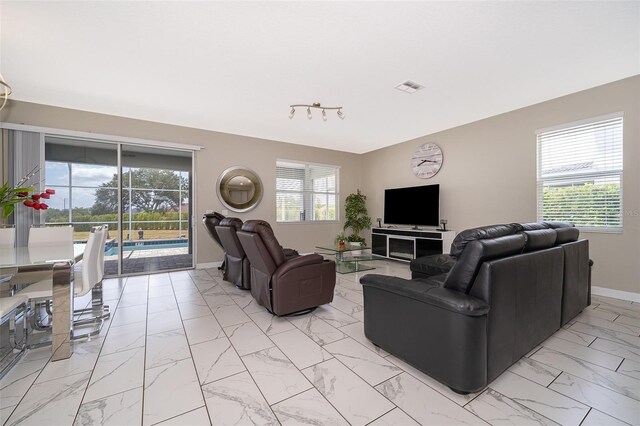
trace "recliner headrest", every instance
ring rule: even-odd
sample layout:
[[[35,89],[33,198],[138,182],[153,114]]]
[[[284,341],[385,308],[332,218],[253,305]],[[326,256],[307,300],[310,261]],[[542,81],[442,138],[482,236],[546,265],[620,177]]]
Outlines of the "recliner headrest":
[[[226,217],[220,221],[219,226],[227,226],[235,228],[236,231],[242,229],[243,223],[241,219],[233,217]]]
[[[553,247],[556,242],[557,232],[553,229],[537,229],[539,230],[522,231],[526,238],[526,241],[524,249],[525,252],[529,252]]]
[[[272,229],[269,223],[263,220],[247,220],[242,226],[242,231],[253,232],[258,233],[260,228],[266,227],[267,228],[272,231]]]
[[[486,226],[464,230],[457,234],[451,245],[450,255],[457,258],[461,255],[468,243],[478,240],[484,239],[495,238],[514,234],[522,229],[518,226],[520,224],[513,223],[509,224],[503,224]]]
[[[218,222],[225,218],[225,216],[217,212],[212,212],[214,213],[206,213],[203,215],[203,219],[216,219]]]

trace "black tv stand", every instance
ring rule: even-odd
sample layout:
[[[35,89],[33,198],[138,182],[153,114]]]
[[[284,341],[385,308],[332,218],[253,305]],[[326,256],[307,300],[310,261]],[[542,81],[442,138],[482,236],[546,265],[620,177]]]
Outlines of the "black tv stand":
[[[410,261],[416,258],[434,254],[449,254],[450,246],[455,236],[455,232],[450,230],[444,231],[436,229],[431,230],[410,228],[395,228],[372,228],[372,254],[387,258],[405,261]]]

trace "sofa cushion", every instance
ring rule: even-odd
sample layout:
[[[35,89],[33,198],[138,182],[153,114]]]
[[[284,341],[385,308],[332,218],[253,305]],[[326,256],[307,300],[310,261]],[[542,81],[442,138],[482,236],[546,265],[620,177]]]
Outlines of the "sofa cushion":
[[[544,229],[549,229],[550,226],[547,223],[543,222],[532,222],[530,223],[519,223],[520,229],[522,231],[541,230]]]
[[[447,288],[465,293],[469,292],[482,263],[487,260],[490,260],[522,253],[525,247],[526,237],[522,232],[517,234],[487,239],[480,239],[468,242],[464,251],[451,270],[443,286]]]
[[[572,227],[567,227],[565,228],[556,228],[555,230],[557,235],[555,244],[558,245],[577,241],[579,237],[579,232],[578,228]]]
[[[568,222],[542,222],[545,224],[550,228],[554,229],[565,228],[572,228],[576,226],[572,223]]]
[[[553,247],[556,242],[556,237],[557,235],[556,230],[550,229],[539,229],[541,230],[523,231],[523,233],[526,237],[525,250],[523,251],[528,252],[535,251]]]
[[[458,258],[463,252],[469,242],[482,239],[495,238],[514,234],[521,230],[520,225],[515,223],[505,224],[485,226],[476,228],[467,229],[457,234],[451,246],[450,252],[451,256]]]
[[[269,253],[276,266],[281,265],[286,259],[284,251],[282,247],[278,242],[269,223],[263,220],[247,220],[242,226],[243,231],[256,233],[260,235],[262,242]]]
[[[440,254],[438,255],[433,255],[416,258],[410,262],[410,269],[412,272],[412,278],[424,277],[428,277],[449,272],[457,260],[450,255],[444,254]]]

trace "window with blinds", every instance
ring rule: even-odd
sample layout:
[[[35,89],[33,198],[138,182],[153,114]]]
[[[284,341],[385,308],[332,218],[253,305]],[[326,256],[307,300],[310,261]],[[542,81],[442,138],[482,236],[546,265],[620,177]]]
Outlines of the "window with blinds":
[[[327,165],[301,163],[290,161],[282,161],[278,160],[276,164],[276,222],[332,221],[338,220],[338,177],[339,167]]]
[[[537,132],[538,163],[537,182],[537,218],[542,221],[562,221],[571,222],[586,231],[621,232],[623,224],[622,188],[623,168],[623,117],[618,116],[579,125],[573,125],[563,128]]]

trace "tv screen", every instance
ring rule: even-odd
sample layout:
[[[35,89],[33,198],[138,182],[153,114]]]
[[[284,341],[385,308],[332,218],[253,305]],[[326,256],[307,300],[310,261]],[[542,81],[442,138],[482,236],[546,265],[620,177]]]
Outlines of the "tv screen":
[[[385,190],[384,204],[384,224],[423,226],[439,226],[440,215],[439,198],[439,184],[411,187],[388,189]]]

